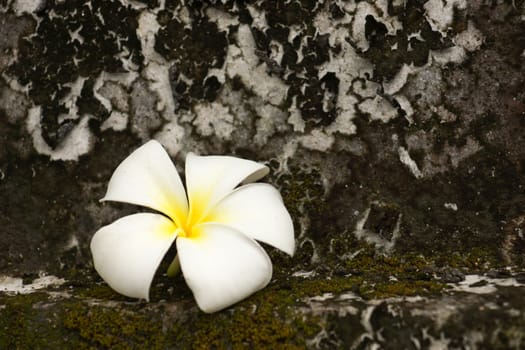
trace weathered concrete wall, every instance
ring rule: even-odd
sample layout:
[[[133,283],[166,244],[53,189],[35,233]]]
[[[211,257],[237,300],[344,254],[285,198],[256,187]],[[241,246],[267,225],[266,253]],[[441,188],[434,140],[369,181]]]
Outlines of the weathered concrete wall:
[[[415,348],[521,348],[525,347],[524,278],[520,273],[525,267],[525,132],[525,9],[523,1],[439,0],[417,1],[259,1],[255,2],[213,1],[46,1],[0,0],[0,288],[9,292],[0,295],[0,348],[80,344],[98,347],[137,347],[148,342],[160,348],[199,347],[213,342],[233,347],[284,341],[298,347]],[[93,272],[88,244],[95,230],[137,207],[99,203],[113,170],[132,150],[153,137],[164,145],[180,169],[187,151],[205,154],[233,154],[265,162],[273,169],[267,180],[279,187],[295,222],[298,250],[293,260],[272,251],[275,275],[270,287],[230,310],[210,317],[199,313],[183,280],[157,276],[151,304],[134,303],[111,292]],[[51,334],[47,339],[28,337],[36,331]],[[18,296],[39,287],[39,293]]]

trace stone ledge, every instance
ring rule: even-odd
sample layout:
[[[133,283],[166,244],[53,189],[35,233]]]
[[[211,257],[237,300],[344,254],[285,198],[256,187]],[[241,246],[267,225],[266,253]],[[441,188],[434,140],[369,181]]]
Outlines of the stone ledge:
[[[218,313],[207,315],[198,310],[189,292],[181,282],[176,289],[165,289],[164,282],[157,283],[153,289],[153,301],[149,303],[132,301],[117,295],[104,284],[94,283],[90,286],[67,282],[61,286],[38,290],[29,294],[0,294],[0,347],[4,349],[70,348],[153,349],[206,348],[298,348],[327,349],[340,348],[425,349],[470,348],[521,349],[525,344],[525,286],[511,277],[503,279],[471,275],[464,282],[432,287],[431,283],[399,283],[395,281],[371,288],[390,290],[390,298],[366,298],[359,278],[349,277],[327,279],[294,277],[284,283],[274,282],[267,288],[235,306]]]

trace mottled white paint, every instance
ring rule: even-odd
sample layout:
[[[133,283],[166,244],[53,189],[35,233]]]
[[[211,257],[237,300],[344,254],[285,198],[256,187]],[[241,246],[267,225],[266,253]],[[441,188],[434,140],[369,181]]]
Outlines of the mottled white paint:
[[[258,10],[255,6],[251,5],[246,6],[250,14],[253,19],[252,25],[256,28],[264,32],[268,27],[266,16],[265,12],[263,11]]]
[[[16,14],[18,16],[25,14],[31,14],[36,11],[40,9],[45,4],[45,0],[14,0],[11,5],[11,6],[13,10]]]
[[[149,11],[143,11],[139,17],[139,26],[137,30],[137,35],[141,41],[142,53],[144,57],[145,68],[141,74],[150,82],[148,87],[158,95],[157,111],[162,112],[167,115],[174,113],[175,107],[169,79],[169,71],[170,63],[165,60],[161,55],[156,52],[154,48],[155,42],[155,36],[160,27],[156,19],[156,14]]]
[[[312,271],[297,271],[292,274],[292,277],[307,278],[315,277],[317,274],[315,270],[310,270]]]
[[[73,82],[69,83],[63,85],[70,88],[69,93],[60,100],[60,104],[63,104],[70,112],[66,115],[60,115],[58,119],[59,124],[65,120],[70,119],[75,120],[79,118],[78,109],[76,104],[79,96],[80,96],[84,83],[88,79],[80,76]]]
[[[454,14],[456,8],[461,10],[466,8],[467,4],[466,0],[430,0],[425,3],[424,7],[425,11],[425,16],[429,23],[433,31],[439,31],[442,35],[446,37],[448,33],[447,33],[450,26],[453,22]]]
[[[400,91],[406,83],[408,78],[410,74],[417,70],[411,62],[410,66],[405,63],[397,73],[394,78],[390,81],[383,83],[383,88],[385,93],[389,95],[393,95]]]
[[[365,35],[366,16],[371,16],[375,18],[375,20],[384,24],[389,35],[395,35],[397,31],[403,28],[402,24],[396,16],[388,16],[388,0],[378,0],[373,3],[363,2],[359,2],[353,17],[352,28],[351,32],[353,40],[360,50],[367,51],[369,47],[369,43]]]
[[[315,129],[310,132],[312,133],[299,137],[300,144],[307,149],[324,152],[328,151],[332,146],[335,140],[334,136],[326,133],[319,129]]]
[[[270,49],[270,53],[269,58],[271,59],[279,65],[281,65],[284,54],[284,49],[282,45],[282,44],[275,40],[272,40],[269,45]]]
[[[47,276],[42,276],[33,280],[31,284],[24,284],[22,278],[19,278],[7,276],[0,276],[0,292],[19,294],[27,294],[50,287],[59,286],[67,282],[63,279],[52,275]]]
[[[453,63],[458,64],[464,62],[467,57],[466,52],[464,48],[459,46],[455,46],[441,50],[430,50],[430,55],[433,61],[441,65],[445,65],[448,63]]]
[[[359,110],[369,115],[370,120],[379,120],[383,122],[383,123],[387,123],[398,116],[398,111],[389,101],[382,97],[377,95],[373,98],[368,98],[366,99],[358,105]]]
[[[343,135],[351,135],[356,134],[357,128],[352,121],[356,115],[353,113],[347,112],[345,113],[341,113],[336,116],[336,118],[329,126],[325,127],[325,130],[328,135],[331,135],[335,133],[339,133]]]
[[[423,173],[422,173],[417,164],[410,156],[409,152],[403,147],[399,147],[398,152],[400,161],[406,166],[408,167],[408,168],[414,176],[414,177],[418,179],[423,177]]]
[[[324,293],[321,295],[315,296],[307,298],[308,301],[313,301],[320,302],[335,298],[334,297],[334,294],[330,292],[326,292],[328,293]]]
[[[341,20],[334,22],[327,11],[322,11],[315,17],[315,23],[318,30],[319,34],[329,34],[329,42],[331,47],[340,46],[341,50],[337,55],[331,56],[329,61],[322,64],[319,68],[318,76],[320,79],[328,73],[331,72],[335,74],[339,80],[339,93],[336,99],[337,103],[336,106],[337,115],[335,121],[324,130],[330,136],[336,132],[346,135],[351,135],[356,133],[356,129],[355,125],[352,121],[356,116],[356,105],[359,101],[353,93],[352,95],[353,83],[358,77],[364,80],[373,75],[373,64],[358,55],[355,50],[349,42],[350,37],[348,32],[347,23],[351,21],[351,16],[345,16]]]
[[[399,239],[400,235],[400,227],[402,219],[402,214],[399,214],[396,224],[391,234],[391,240],[382,237],[378,232],[374,232],[364,228],[368,219],[371,209],[374,204],[381,206],[383,203],[377,201],[373,201],[370,205],[361,215],[361,217],[357,221],[353,233],[356,238],[365,240],[367,243],[374,244],[377,248],[385,253],[390,253],[395,246],[395,242]],[[358,251],[350,258],[354,258],[359,255],[360,251]]]
[[[180,125],[175,119],[165,124],[161,130],[153,137],[158,141],[165,147],[170,155],[173,156],[177,155],[180,151],[184,149],[185,145],[190,146],[185,140],[186,135],[185,128]]]
[[[464,292],[478,294],[488,294],[496,292],[498,286],[509,287],[524,287],[525,284],[519,282],[514,278],[491,278],[484,276],[476,274],[470,274],[465,276],[465,280],[457,284],[449,283],[452,291],[460,292]],[[479,286],[480,282],[487,282],[483,284]]]
[[[196,105],[194,109],[196,116],[192,123],[195,126],[198,133],[203,136],[209,136],[214,135],[224,141],[231,139],[231,134],[235,129],[234,120],[234,116],[232,115],[227,107],[217,102],[210,103],[204,103]]]
[[[351,300],[362,301],[363,299],[350,292],[343,295],[343,297],[334,295],[333,293],[324,293],[321,295],[303,298],[302,302],[309,306],[299,311],[301,311],[318,316],[329,314],[336,314],[340,317],[344,317],[348,315],[359,315],[360,309],[348,302]]]
[[[110,129],[114,130],[115,131],[123,131],[127,128],[129,116],[127,114],[117,111],[112,111],[109,117],[103,122],[101,126],[101,130],[104,131]]]
[[[305,128],[306,124],[303,118],[302,117],[301,111],[296,107],[296,97],[294,96],[291,106],[288,111],[289,113],[288,123],[293,126],[292,127],[294,132],[297,132],[304,133]]]
[[[220,31],[227,31],[230,26],[234,26],[240,24],[237,18],[233,16],[226,12],[220,10],[214,7],[208,7],[206,10],[206,15],[210,21],[215,23]]]
[[[266,64],[261,62],[255,52],[256,49],[254,40],[248,25],[242,25],[238,27],[237,40],[237,45],[229,45],[225,65],[227,75],[231,80],[236,76],[240,77],[244,85],[266,101],[276,106],[281,105],[286,98],[288,87],[282,80],[274,76],[270,76],[267,72],[267,68]]]
[[[430,341],[430,343],[428,347],[428,350],[448,350],[449,346],[450,340],[445,338],[445,336],[442,331],[439,338],[435,338],[428,334],[427,329],[423,329],[423,338]]]
[[[289,130],[289,126],[287,122],[287,114],[280,109],[272,105],[263,103],[259,105],[256,105],[257,117],[255,125],[256,127],[256,133],[253,140],[258,145],[263,146],[267,144],[271,136],[278,132],[285,132]]]
[[[444,207],[447,209],[454,211],[457,211],[458,209],[458,207],[456,203],[450,203],[446,202],[448,203],[444,203]]]
[[[472,21],[468,21],[467,29],[458,34],[453,38],[453,42],[457,45],[463,47],[466,51],[471,52],[478,50],[483,43],[484,37],[481,31],[477,29]]]
[[[442,105],[436,106],[438,107],[432,106],[431,108],[432,112],[436,113],[440,118],[440,122],[443,123],[450,123],[456,121],[458,117],[444,106]]]
[[[401,109],[405,112],[405,119],[410,123],[408,124],[412,124],[414,123],[413,114],[414,116],[414,111],[410,102],[406,97],[406,96],[401,94],[398,94],[394,95],[394,98],[399,105]]]
[[[28,132],[32,137],[34,149],[39,153],[50,156],[51,160],[68,160],[77,161],[80,156],[89,153],[93,146],[94,138],[89,128],[88,123],[90,116],[84,116],[73,129],[55,149],[52,149],[45,141],[42,136],[41,122],[41,107],[37,106],[30,109],[28,113],[26,124]]]
[[[431,303],[426,303],[424,307],[420,308],[415,308],[410,311],[411,315],[416,317],[420,316],[427,317],[433,319],[438,328],[445,324],[449,319],[452,316],[458,312],[458,306],[452,304],[446,299],[438,301]]]

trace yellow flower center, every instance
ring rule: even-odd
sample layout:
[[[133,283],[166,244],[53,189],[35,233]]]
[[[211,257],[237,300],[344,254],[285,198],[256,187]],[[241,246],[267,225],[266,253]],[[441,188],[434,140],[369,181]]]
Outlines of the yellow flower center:
[[[172,219],[175,229],[171,231],[171,232],[179,237],[194,239],[198,239],[201,231],[198,226],[200,224],[204,222],[209,221],[210,215],[206,212],[208,207],[210,195],[202,195],[202,193],[194,193],[189,199],[189,209],[186,210],[185,206],[176,205],[176,202],[172,202],[172,204],[167,212],[171,215],[168,216]],[[176,275],[180,269],[180,263],[177,255],[168,268],[167,275],[172,277]]]
[[[190,198],[189,205],[189,209],[188,213],[179,207],[174,207],[175,210],[172,210],[172,215],[170,215],[178,228],[174,231],[178,236],[188,238],[197,238],[199,234],[195,227],[196,226],[206,221],[205,212],[207,208],[208,196],[196,193]]]

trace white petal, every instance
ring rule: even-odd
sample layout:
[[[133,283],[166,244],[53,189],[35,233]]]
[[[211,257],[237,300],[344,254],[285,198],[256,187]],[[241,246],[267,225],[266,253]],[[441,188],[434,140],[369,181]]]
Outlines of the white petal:
[[[162,215],[149,213],[142,213],[124,217],[105,227],[96,232],[91,241],[91,249],[95,268],[101,277],[116,291],[129,297],[149,299],[149,288],[157,268],[176,237],[175,231],[176,227],[172,221]]]
[[[230,226],[254,239],[271,245],[293,256],[295,246],[294,231],[292,220],[286,208],[278,191],[272,186],[268,184],[257,183],[245,185],[233,191],[213,208],[203,221],[208,222],[216,222]]]
[[[191,222],[197,222],[204,213],[242,182],[247,183],[256,181],[266,175],[270,170],[262,164],[252,161],[229,156],[198,156],[190,152],[186,158],[186,163],[185,167],[186,175],[186,184],[192,215]]]
[[[194,231],[198,230],[196,238],[179,237],[176,243],[182,271],[185,279],[192,291],[199,306],[204,312],[211,313],[227,307],[245,298],[264,287],[269,283],[272,273],[271,261],[265,251],[254,241],[248,237],[226,226],[215,224],[202,224],[194,227]]]
[[[153,140],[143,145],[127,157],[116,169],[110,180],[107,192],[103,200],[125,202],[155,209],[169,216],[180,224],[186,218],[188,205],[184,188],[180,178],[169,156],[161,145],[157,141]]]

